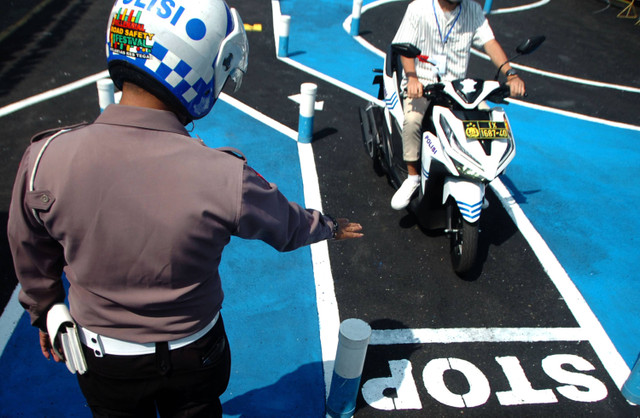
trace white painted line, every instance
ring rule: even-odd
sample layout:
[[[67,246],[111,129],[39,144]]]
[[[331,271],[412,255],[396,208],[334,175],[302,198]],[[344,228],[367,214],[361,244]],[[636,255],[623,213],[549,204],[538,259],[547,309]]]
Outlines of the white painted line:
[[[108,70],[87,77],[52,90],[48,91],[0,108],[0,118],[14,112],[44,101],[57,97],[96,82],[101,79],[109,77]]]
[[[624,123],[611,121],[593,117],[580,114],[573,112],[562,110],[540,105],[522,101],[520,100],[508,98],[507,101],[524,107],[561,115],[576,119],[578,119],[609,126],[624,129],[640,132],[640,126],[637,126]]]
[[[335,86],[346,91],[364,99],[378,104],[384,107],[384,102],[369,94],[359,89],[353,87],[343,82],[298,62],[286,57],[278,57],[278,59],[298,69]]]
[[[236,108],[246,114],[268,126],[278,131],[292,139],[297,141],[297,132],[294,130],[272,119],[260,112],[232,97],[224,93],[220,93],[219,99]]]
[[[540,0],[530,4],[525,5],[506,8],[491,10],[489,14],[492,15],[497,14],[512,13],[529,10],[546,5],[551,1],[549,0]]]
[[[543,342],[566,341],[587,341],[589,336],[580,328],[443,328],[441,329],[410,329],[374,330],[370,341],[371,345],[423,344],[444,343],[442,344],[457,343],[500,342]]]
[[[579,291],[544,240],[526,216],[505,185],[504,185],[499,178],[490,183],[508,213],[537,256],[546,272],[558,290],[580,326],[588,336],[588,340],[616,385],[621,388],[630,373],[629,368],[613,344],[599,321],[588,305]]]
[[[320,339],[325,381],[325,393],[328,397],[338,344],[340,323],[339,313],[331,267],[327,240],[311,245],[311,252],[316,290],[316,302],[318,313]],[[306,208],[313,208],[322,212],[322,203],[312,144],[298,142],[298,146],[302,178],[304,186],[305,204]]]
[[[566,81],[577,84],[581,84],[596,87],[605,88],[628,92],[635,93],[640,93],[640,88],[610,83],[602,82],[580,78],[542,70],[526,66],[516,63],[511,63],[511,66],[519,70],[547,77]],[[488,61],[490,60],[487,54],[474,49],[472,49],[471,53]]]
[[[3,352],[20,319],[25,312],[18,300],[18,297],[21,287],[18,283],[0,318],[0,357],[2,356]]]
[[[640,93],[640,88],[590,80],[541,70],[515,63],[511,63],[513,67],[522,71],[540,75],[545,77],[557,79],[574,83],[635,93]],[[542,0],[538,2],[528,5],[518,7],[496,10],[490,14],[495,14],[519,11],[541,6],[549,2],[549,0]],[[364,47],[380,57],[384,58],[387,53],[380,50],[361,37],[358,36],[353,38]],[[384,4],[401,0],[380,0],[362,7],[363,14],[368,10]],[[479,57],[489,61],[491,59],[484,53],[472,48],[471,53]],[[349,27],[351,17],[349,16],[342,24],[348,34],[350,25]]]
[[[328,398],[338,345],[340,321],[339,313],[331,269],[327,242],[324,241],[311,245],[311,250],[316,288],[316,297],[320,334],[320,339],[325,385],[325,394]],[[299,143],[298,146],[305,193],[305,206],[321,210],[322,206],[312,145]],[[335,85],[367,100],[376,99],[369,95],[344,83],[334,79],[285,57],[279,57],[275,50],[276,57],[292,66]],[[272,7],[274,31],[274,42],[277,48],[279,43],[277,39],[278,28],[277,24],[280,20],[280,5],[279,0],[271,0]]]

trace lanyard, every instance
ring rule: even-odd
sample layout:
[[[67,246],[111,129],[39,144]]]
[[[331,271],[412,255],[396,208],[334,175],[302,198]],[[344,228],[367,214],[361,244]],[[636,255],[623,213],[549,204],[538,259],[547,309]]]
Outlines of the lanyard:
[[[462,6],[460,3],[458,13],[449,30],[445,35],[443,39],[442,32],[442,31],[440,27],[436,10],[435,5],[435,0],[432,0],[432,4],[437,25],[440,36],[441,41],[444,47],[448,39],[460,16],[462,10]]]

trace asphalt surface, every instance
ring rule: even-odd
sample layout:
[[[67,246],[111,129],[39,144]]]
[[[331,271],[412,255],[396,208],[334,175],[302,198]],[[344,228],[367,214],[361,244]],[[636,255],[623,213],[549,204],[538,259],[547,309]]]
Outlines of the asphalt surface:
[[[491,205],[483,214],[479,266],[466,281],[455,276],[450,269],[447,239],[421,230],[411,214],[393,211],[388,205],[394,191],[384,176],[376,175],[359,139],[358,108],[367,102],[275,59],[270,3],[256,0],[229,3],[240,11],[245,23],[261,22],[263,32],[248,32],[251,49],[250,69],[242,88],[234,97],[292,129],[297,129],[297,105],[286,97],[298,91],[301,81],[318,83],[318,98],[328,105],[316,115],[313,145],[325,212],[349,217],[365,225],[367,237],[358,244],[336,243],[329,248],[341,318],[357,317],[369,322],[374,329],[489,327],[575,327],[577,323],[526,242],[492,192],[488,195]],[[389,361],[410,361],[422,409],[389,412],[373,408],[360,394],[356,416],[426,416],[476,415],[481,416],[639,416],[639,411],[625,403],[588,342],[550,342],[546,343],[407,344],[370,346],[362,382],[390,376]],[[0,38],[0,107],[102,71],[105,67],[103,37],[110,1],[50,0],[39,13],[28,14],[41,1],[3,2]],[[636,57],[640,56],[639,29],[632,21],[615,18],[619,9],[614,7],[595,14],[606,5],[599,1],[560,0],[525,15],[508,14],[489,17],[495,34],[506,50],[513,50],[519,41],[531,35],[545,34],[548,42],[537,52],[518,61],[524,65],[572,76],[638,88],[640,83]],[[595,368],[591,375],[605,384],[609,395],[600,402],[576,402],[558,395],[556,403],[505,407],[494,397],[476,410],[458,410],[442,404],[428,394],[421,373],[431,360],[439,358],[463,358],[482,369],[493,391],[508,391],[511,383],[495,358],[516,358],[536,389],[555,388],[559,384],[541,370],[542,361],[553,354],[567,354],[588,360]],[[6,242],[6,221],[12,183],[21,156],[31,136],[40,130],[92,120],[99,114],[94,85],[2,117],[0,151],[0,306],[4,306],[16,284]],[[523,73],[529,92],[528,102],[638,126],[638,93],[584,86]],[[402,17],[406,1],[387,4],[363,15],[360,35],[381,49],[389,42]],[[489,64],[474,56],[470,76],[492,77],[494,72]],[[447,375],[448,384],[464,394],[469,384],[456,372]],[[494,9],[530,2],[495,0]],[[11,26],[28,15],[22,26]]]

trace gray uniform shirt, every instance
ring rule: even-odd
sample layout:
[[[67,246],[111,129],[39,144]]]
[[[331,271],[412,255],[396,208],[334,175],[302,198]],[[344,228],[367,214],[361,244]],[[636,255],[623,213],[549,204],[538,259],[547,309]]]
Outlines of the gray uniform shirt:
[[[9,215],[8,234],[17,274],[22,288],[18,299],[31,315],[32,323],[39,325],[51,304],[65,300],[65,294],[61,276],[64,270],[69,281],[69,301],[72,315],[79,324],[102,335],[137,342],[157,342],[185,337],[201,329],[212,320],[221,307],[223,296],[218,268],[223,249],[233,235],[248,239],[260,239],[280,251],[287,251],[332,237],[333,223],[329,218],[288,201],[281,193],[246,164],[245,158],[233,152],[209,148],[189,135],[172,112],[111,104],[94,123],[57,136],[47,147],[38,166],[33,191],[29,192],[29,182],[37,156],[46,140],[35,140],[24,154],[15,183]],[[42,226],[33,213],[34,208],[42,221]]]

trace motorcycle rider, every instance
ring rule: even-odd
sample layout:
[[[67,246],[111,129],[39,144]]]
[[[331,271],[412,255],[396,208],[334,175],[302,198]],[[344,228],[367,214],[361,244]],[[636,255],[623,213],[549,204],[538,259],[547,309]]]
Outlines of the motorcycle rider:
[[[403,158],[407,166],[408,176],[391,200],[392,209],[399,210],[406,208],[419,185],[420,175],[420,150],[422,121],[430,102],[423,96],[424,85],[440,81],[447,81],[464,78],[468,68],[471,46],[482,47],[496,67],[503,65],[501,71],[506,74],[511,96],[519,97],[525,94],[525,84],[509,63],[504,64],[508,59],[502,48],[495,38],[492,30],[479,4],[472,0],[414,0],[408,6],[402,21],[392,43],[410,43],[421,50],[421,56],[414,58],[401,57],[404,72],[401,87],[405,92],[404,105],[404,122],[402,131],[403,151]]]

